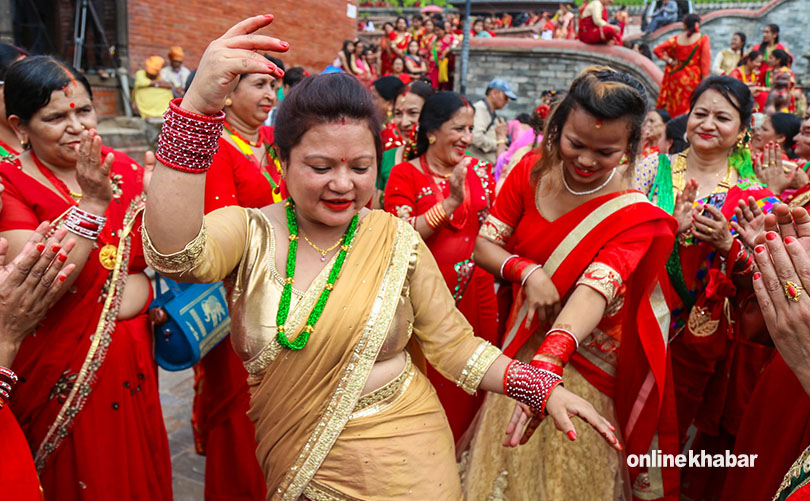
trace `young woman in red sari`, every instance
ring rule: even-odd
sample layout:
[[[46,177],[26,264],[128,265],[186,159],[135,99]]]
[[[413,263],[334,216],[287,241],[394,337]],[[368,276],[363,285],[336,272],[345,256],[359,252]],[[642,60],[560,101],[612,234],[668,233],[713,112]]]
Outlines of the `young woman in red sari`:
[[[477,233],[493,202],[495,185],[491,165],[464,154],[472,139],[473,110],[466,98],[456,93],[441,92],[426,99],[421,111],[414,158],[393,167],[386,186],[384,204],[385,210],[411,223],[419,232],[434,256],[459,309],[478,334],[486,338],[494,336],[497,325],[497,309],[492,275],[476,267],[472,254]],[[457,441],[469,426],[484,395],[470,396],[430,368],[428,374],[448,417],[454,436]]]
[[[395,30],[387,35],[391,43],[390,47],[395,56],[404,58],[407,52],[408,46],[413,38],[408,29],[408,21],[403,17],[397,17],[395,24]]]
[[[97,123],[88,82],[81,74],[49,57],[35,56],[14,64],[7,73],[4,88],[9,123],[22,143],[28,145],[18,164],[0,163],[0,178],[3,184],[0,235],[9,241],[9,256],[18,254],[33,231],[44,221],[64,226],[79,236],[67,262],[76,264],[76,271],[65,283],[63,294],[33,335],[23,341],[12,369],[29,383],[18,389],[13,409],[30,445],[46,497],[68,500],[91,499],[172,499],[171,468],[167,437],[161,413],[153,351],[153,335],[146,313],[152,292],[145,270],[140,235],[140,217],[144,200],[145,171],[126,155],[103,147],[94,130]]]
[[[683,21],[685,31],[659,44],[653,51],[655,55],[666,63],[665,71],[656,105],[657,108],[665,109],[673,118],[689,111],[690,96],[702,79],[710,75],[711,66],[710,41],[707,35],[700,33],[699,29],[700,17],[696,14],[688,14]]]
[[[796,82],[795,75],[789,66],[792,64],[792,58],[785,50],[779,49],[773,49],[766,58],[767,65],[767,69],[760,71],[758,84],[762,91],[757,94],[756,99],[758,109],[764,110],[771,90],[778,79],[786,82],[787,86],[787,90],[789,97],[785,98],[789,104],[787,110],[775,110],[778,112],[782,111],[791,112],[795,111],[795,100],[793,96],[793,92]]]
[[[788,53],[790,53],[785,46],[779,42],[779,34],[780,30],[778,25],[774,24],[767,24],[762,30],[762,42],[752,47],[752,49],[763,53],[764,59],[760,67],[760,72],[763,73],[772,67],[768,60],[773,50],[780,49]]]
[[[75,268],[75,264],[65,265],[67,256],[75,242],[72,236],[65,240],[67,230],[63,228],[57,231],[52,238],[48,240],[49,224],[43,223],[36,229],[24,248],[12,262],[0,268],[0,295],[4,300],[0,305],[0,379],[7,387],[0,384],[0,428],[4,436],[3,453],[0,457],[0,498],[18,501],[42,501],[42,493],[29,446],[10,408],[14,388],[20,383],[19,378],[10,368],[25,337],[33,332],[57,299],[64,283]],[[7,242],[0,239],[0,258],[5,258]]]
[[[567,385],[585,393],[602,414],[610,417],[625,440],[628,454],[646,454],[650,448],[677,454],[671,380],[668,368],[666,328],[669,313],[658,280],[673,241],[675,221],[636,191],[629,190],[629,172],[620,166],[625,155],[632,167],[641,141],[642,123],[646,114],[646,95],[640,83],[631,77],[601,66],[585,69],[547,121],[540,161],[525,160],[511,171],[478,238],[475,257],[482,267],[513,283],[514,300],[503,345],[507,354],[565,375]],[[524,409],[489,394],[479,414],[468,460],[464,489],[468,500],[506,498],[515,500],[566,499],[678,499],[678,469],[626,468],[623,456],[599,443],[602,438],[582,428],[557,441],[552,424],[532,422],[521,439],[528,416]],[[503,425],[512,415],[504,441]],[[536,427],[538,436],[528,441]]]
[[[0,161],[15,161],[20,152],[17,146],[19,142],[12,129],[8,125],[3,96],[3,85],[0,83]],[[0,43],[0,82],[5,80],[5,76],[9,66],[20,59],[27,56],[26,52],[10,44]]]
[[[388,37],[394,32],[394,25],[390,22],[384,22],[382,29],[384,34],[379,41],[380,57],[380,73],[383,75],[388,75],[392,70],[392,65],[395,55],[391,49],[391,44],[392,40]]]
[[[197,453],[206,456],[205,495],[207,500],[250,499],[261,500],[266,497],[264,477],[255,455],[256,446],[253,425],[247,416],[249,401],[246,369],[236,354],[228,337],[212,349],[195,367],[195,389],[192,422]],[[219,148],[213,158],[206,182],[204,211],[208,213],[219,208],[233,205],[260,208],[282,200],[288,196],[281,174],[281,168],[273,145],[273,127],[262,126],[271,108],[276,104],[275,93],[272,87],[273,76],[255,73],[243,75],[226,100],[224,129],[218,142]]]
[[[636,186],[654,202],[679,220],[678,242],[666,266],[670,279],[666,292],[672,314],[670,330],[673,375],[675,384],[680,439],[684,441],[689,428],[694,424],[698,431],[692,450],[722,451],[731,448],[752,389],[772,351],[751,288],[753,260],[745,245],[750,248],[751,232],[733,222],[736,232],[732,233],[729,223],[741,201],[755,205],[766,213],[777,199],[757,180],[745,142],[753,107],[753,99],[747,86],[729,76],[711,76],[693,92],[686,135],[691,148],[677,155],[650,157],[636,170]],[[720,489],[724,470],[707,468],[685,470],[684,483],[689,485],[688,495],[695,499]]]
[[[444,22],[437,22],[434,32],[434,42],[428,54],[429,65],[428,76],[434,89],[449,90],[444,88],[449,83],[452,85],[449,79],[449,56],[455,40],[453,36],[445,31]]]

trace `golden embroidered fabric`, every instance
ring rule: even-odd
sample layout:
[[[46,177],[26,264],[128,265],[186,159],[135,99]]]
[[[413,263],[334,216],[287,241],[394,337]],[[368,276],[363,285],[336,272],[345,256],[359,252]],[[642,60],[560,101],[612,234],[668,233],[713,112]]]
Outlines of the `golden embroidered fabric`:
[[[507,243],[513,232],[514,228],[490,214],[487,217],[481,226],[478,235],[498,245],[503,246]]]
[[[603,263],[595,262],[589,265],[578,280],[577,285],[585,285],[595,290],[605,297],[607,304],[606,314],[618,306],[620,308],[623,303],[623,298],[620,294],[622,283],[621,275],[611,267]]]
[[[303,492],[305,499],[313,501],[361,501],[356,498],[348,496],[329,488],[314,481],[311,481],[305,488]]]
[[[484,376],[494,362],[502,354],[501,350],[487,342],[479,346],[470,358],[456,382],[456,384],[469,394],[474,394],[477,390]]]
[[[804,476],[807,477],[810,473],[810,447],[808,447],[793,464],[786,474],[778,489],[776,494],[773,499],[775,501],[787,498],[783,495],[787,489],[795,491],[802,487],[808,481],[802,482],[798,485],[791,486],[792,483],[800,479]]]
[[[406,391],[414,376],[414,367],[410,355],[406,352],[407,359],[405,366],[399,376],[383,386],[360,398],[356,404],[350,419],[354,419],[373,415],[382,411],[390,404]]]
[[[144,252],[146,260],[150,267],[160,274],[183,274],[189,271],[195,267],[203,251],[207,238],[206,225],[203,223],[196,237],[187,243],[185,247],[180,251],[170,254],[162,254],[155,248],[150,238],[145,223],[142,229],[142,237]]]

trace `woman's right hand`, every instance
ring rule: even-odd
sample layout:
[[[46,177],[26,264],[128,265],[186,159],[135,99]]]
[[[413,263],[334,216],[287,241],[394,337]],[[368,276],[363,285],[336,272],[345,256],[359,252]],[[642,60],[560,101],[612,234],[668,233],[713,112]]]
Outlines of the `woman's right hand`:
[[[113,153],[108,153],[102,162],[101,153],[102,140],[95,130],[91,129],[82,132],[79,145],[77,150],[78,158],[76,166],[76,180],[81,188],[82,196],[81,205],[96,214],[103,215],[113,196],[112,184],[109,177],[114,157]]]
[[[528,310],[524,327],[529,328],[536,315],[541,325],[548,321],[552,321],[559,314],[561,307],[559,292],[556,287],[547,274],[542,268],[538,268],[531,273],[526,280],[523,289]],[[523,273],[529,273],[533,267],[528,267]]]
[[[692,177],[686,184],[683,191],[679,192],[676,198],[673,212],[673,216],[679,223],[678,234],[683,233],[691,227],[693,222],[692,216],[695,212],[693,206],[697,195],[698,187],[697,181]]]
[[[790,182],[784,169],[780,146],[771,142],[764,148],[762,157],[757,156],[753,158],[753,166],[758,179],[768,186],[771,191],[777,196],[789,186]]]
[[[764,231],[765,221],[765,215],[752,196],[749,196],[747,202],[743,200],[738,200],[738,206],[735,210],[737,221],[730,221],[731,227],[735,230],[746,245],[751,248],[755,247],[757,236]]]
[[[181,107],[189,111],[205,115],[214,115],[224,108],[226,99],[238,82],[241,74],[257,73],[271,75],[279,79],[285,73],[257,51],[287,52],[289,44],[276,38],[255,34],[257,30],[269,25],[273,20],[273,16],[268,14],[256,16],[243,20],[232,27],[223,35],[209,44],[202,57],[198,66],[197,73],[188,91],[183,98]]]
[[[465,192],[468,162],[465,158],[465,160],[456,165],[453,170],[448,181],[450,192],[450,198],[454,201],[457,206],[462,204],[464,201],[466,196]]]

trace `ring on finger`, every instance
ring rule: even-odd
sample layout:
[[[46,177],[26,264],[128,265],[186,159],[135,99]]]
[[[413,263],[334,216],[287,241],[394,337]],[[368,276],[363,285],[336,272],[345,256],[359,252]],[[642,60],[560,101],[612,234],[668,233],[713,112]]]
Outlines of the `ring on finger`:
[[[794,302],[798,302],[802,294],[803,288],[802,286],[791,281],[787,281],[784,285],[784,290],[787,300]]]

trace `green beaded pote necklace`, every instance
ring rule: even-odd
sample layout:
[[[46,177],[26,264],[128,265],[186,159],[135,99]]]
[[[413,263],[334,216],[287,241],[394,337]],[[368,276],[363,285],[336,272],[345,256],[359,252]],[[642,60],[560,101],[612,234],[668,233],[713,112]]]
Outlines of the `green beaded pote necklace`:
[[[313,330],[315,325],[320,317],[340,272],[347,255],[359,221],[359,215],[355,214],[343,236],[340,250],[330,271],[327,282],[309,316],[302,332],[294,341],[290,342],[285,333],[285,324],[289,314],[296,262],[298,239],[298,227],[294,211],[294,203],[290,197],[285,204],[290,243],[288,251],[285,282],[277,314],[277,340],[281,346],[291,350],[299,350],[305,347]]]

